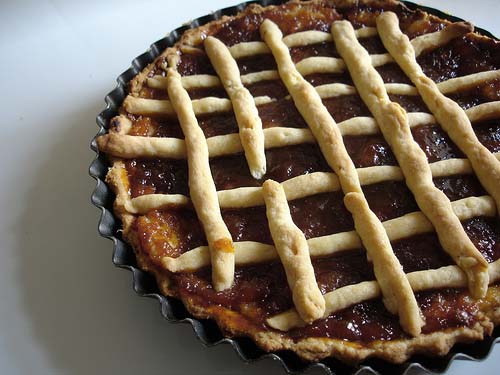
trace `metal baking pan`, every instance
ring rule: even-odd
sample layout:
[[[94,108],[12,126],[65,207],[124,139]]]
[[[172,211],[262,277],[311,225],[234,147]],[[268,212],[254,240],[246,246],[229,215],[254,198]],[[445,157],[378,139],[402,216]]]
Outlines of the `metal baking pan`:
[[[139,295],[159,300],[161,313],[169,322],[191,324],[196,335],[203,345],[210,346],[229,343],[244,362],[251,362],[266,358],[271,358],[280,362],[287,374],[298,374],[312,368],[324,369],[325,374],[345,374],[368,375],[378,374],[439,373],[445,372],[454,360],[482,360],[488,356],[494,344],[500,341],[500,326],[496,327],[491,337],[487,337],[483,341],[472,344],[456,344],[447,356],[439,357],[413,356],[412,360],[398,365],[377,359],[369,359],[356,366],[349,366],[333,358],[328,358],[316,363],[305,362],[292,352],[286,351],[268,353],[259,348],[251,339],[242,337],[232,338],[225,338],[213,320],[198,319],[189,314],[180,300],[161,294],[154,277],[138,268],[134,251],[122,238],[120,230],[122,224],[113,214],[112,207],[115,197],[104,181],[109,165],[106,157],[98,152],[94,137],[91,143],[91,148],[96,154],[96,158],[90,166],[89,173],[98,182],[91,198],[92,203],[101,210],[98,228],[100,235],[113,241],[113,252],[112,261],[115,266],[132,271],[134,291]],[[185,30],[199,26],[227,15],[235,15],[251,3],[256,3],[264,6],[285,3],[283,0],[246,1],[235,6],[218,10],[210,14],[196,19],[172,31],[165,37],[152,44],[148,50],[133,60],[130,68],[117,77],[117,86],[105,98],[106,107],[97,117],[98,132],[96,137],[107,132],[110,119],[118,114],[118,110],[127,94],[127,83],[149,64],[164,50],[175,43]],[[411,10],[420,9],[444,19],[456,22],[463,20],[438,10],[406,1],[401,1]],[[476,27],[476,32],[498,40],[490,32]]]

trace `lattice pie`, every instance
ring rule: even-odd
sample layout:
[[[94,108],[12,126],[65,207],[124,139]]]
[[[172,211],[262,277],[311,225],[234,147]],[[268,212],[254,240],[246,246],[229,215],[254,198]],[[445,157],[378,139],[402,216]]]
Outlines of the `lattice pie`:
[[[98,138],[99,149],[108,154],[113,165],[106,178],[116,193],[115,212],[122,219],[124,236],[134,247],[141,267],[154,273],[164,294],[180,298],[194,316],[215,319],[225,334],[250,336],[265,350],[291,349],[309,361],[331,356],[350,362],[374,356],[401,363],[414,353],[443,354],[456,342],[480,340],[500,322],[500,74],[500,43],[474,33],[470,23],[451,23],[420,11],[411,11],[397,1],[312,1],[265,7],[251,5],[234,17],[227,17],[185,32],[175,46],[166,50],[130,83],[130,91],[107,134]]]

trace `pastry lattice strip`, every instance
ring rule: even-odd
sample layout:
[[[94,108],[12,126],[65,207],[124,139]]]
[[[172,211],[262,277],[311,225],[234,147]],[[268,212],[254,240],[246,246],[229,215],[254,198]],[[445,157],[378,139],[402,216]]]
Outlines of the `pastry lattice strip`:
[[[448,94],[470,88],[482,83],[500,78],[500,74],[498,70],[491,70],[454,78],[435,84],[442,94]],[[317,86],[315,88],[323,99],[344,95],[351,95],[356,93],[356,88],[351,85],[339,83],[331,83]],[[215,78],[219,84],[218,77],[204,75],[195,81],[196,76],[185,76],[186,81],[183,81],[183,86],[187,89],[195,87],[212,87],[215,85],[210,84]],[[417,89],[412,85],[400,83],[386,83],[385,88],[389,94],[410,95],[419,95]],[[227,99],[219,99],[217,101],[207,98],[195,100],[195,110],[200,114],[205,113],[202,106],[205,102],[212,100],[213,108],[220,112],[232,110],[229,105]],[[250,85],[258,81],[255,79],[259,76],[263,80],[277,79],[277,72],[273,71],[273,74],[269,74],[270,71],[250,73],[241,77],[242,84]],[[164,89],[166,85],[166,78],[160,76],[157,78],[148,78],[148,84],[151,88],[160,89]],[[126,98],[128,107],[137,112],[141,111],[141,105],[133,95]],[[266,96],[256,97],[256,103],[261,105],[269,103],[273,100]],[[173,113],[168,104],[162,104],[165,109],[160,114],[168,115]],[[169,101],[158,101],[161,103]],[[128,103],[132,101],[132,106]],[[247,78],[251,75],[252,79]]]
[[[204,41],[205,49],[210,59],[212,64],[220,77],[224,87],[230,98],[231,102],[239,128],[239,134],[251,174],[254,178],[259,179],[265,175],[266,171],[266,164],[264,142],[264,135],[262,129],[262,122],[260,118],[253,98],[248,90],[243,85],[240,78],[240,73],[236,62],[231,55],[228,48],[216,38],[210,36]]]
[[[192,202],[206,235],[211,255],[212,275],[212,280],[215,290],[220,291],[231,287],[234,279],[234,248],[231,236],[227,227],[222,218],[214,182],[212,178],[208,160],[209,156],[206,141],[203,132],[199,126],[193,110],[191,101],[187,92],[182,86],[180,75],[173,69],[168,71],[168,89],[169,95],[172,99],[172,104],[178,116],[180,125],[185,135],[185,139],[189,173],[189,189]]]
[[[294,177],[281,183],[289,201],[323,193],[339,191],[340,187],[339,181],[335,173],[325,172],[315,172]],[[190,206],[190,198],[180,194],[146,194],[128,200],[124,208],[130,213],[137,214],[144,214],[151,210],[171,207],[172,205],[181,206]],[[243,187],[232,189],[217,191],[220,208],[233,209],[259,206],[264,204],[261,187]],[[402,181],[404,177],[399,166],[374,166],[356,169],[361,185],[369,185],[387,181]],[[472,174],[472,168],[468,159],[448,159],[441,161],[429,164],[433,178]],[[494,155],[500,159],[500,152]]]
[[[327,42],[331,42],[332,38],[330,33],[314,30],[308,30],[287,35],[283,38],[283,42],[288,48],[305,46],[310,45]],[[231,47],[230,48],[231,53],[235,59],[251,56],[258,54],[267,54],[271,52],[267,44],[263,42],[256,41],[254,42],[245,42],[236,44]],[[367,27],[356,30],[356,36],[359,38],[366,38],[377,35],[377,30],[373,27]]]
[[[136,158],[149,157],[180,159],[186,159],[184,140],[178,138],[133,136],[120,132],[111,131],[107,135],[100,136],[97,140],[100,149],[111,155],[124,158]],[[282,147],[307,143],[316,143],[310,130],[306,128],[271,127],[263,130],[265,149]],[[239,135],[235,133],[207,138],[208,151],[211,158],[241,153],[243,149]],[[353,136],[377,134],[381,131],[372,117],[353,117],[337,124],[343,136]],[[500,117],[500,101],[486,103],[470,108],[465,111],[471,122],[482,121]],[[420,112],[407,113],[410,127],[435,124],[436,120],[431,114]],[[132,124],[130,120],[123,115],[116,119],[122,127],[130,128]]]
[[[281,185],[273,180],[266,180],[263,185],[263,194],[266,205],[266,213],[268,220],[270,232],[278,254],[285,271],[295,307],[302,320],[306,322],[312,322],[322,317],[325,311],[325,301],[317,284],[310,256],[309,248],[304,234],[294,223],[291,216],[286,196]]]
[[[348,231],[307,239],[311,257],[324,257],[333,255],[340,252],[356,250],[362,247],[361,241],[356,231]],[[395,241],[426,233],[430,233],[434,231],[432,224],[423,213],[416,211],[400,217],[382,222],[390,240]],[[235,250],[235,259],[236,265],[241,266],[272,261],[278,258],[273,245],[250,241],[234,242]],[[169,257],[162,258],[162,265],[171,272],[181,272],[194,271],[210,265],[210,254],[207,246],[200,246],[184,253],[175,258]],[[495,203],[491,197],[487,196],[480,197],[470,197],[452,202],[452,207],[459,220],[464,221],[481,216],[494,217],[496,213]]]

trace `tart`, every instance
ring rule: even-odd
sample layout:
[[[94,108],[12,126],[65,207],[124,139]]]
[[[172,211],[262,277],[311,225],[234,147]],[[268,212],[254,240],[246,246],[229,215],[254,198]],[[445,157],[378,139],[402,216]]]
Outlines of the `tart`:
[[[141,268],[154,274],[163,294],[179,298],[195,317],[214,319],[227,336],[248,336],[266,351],[291,350],[308,362],[333,357],[352,364],[373,356],[398,364],[417,353],[437,356],[446,354],[455,343],[483,340],[500,320],[500,79],[500,46],[497,41],[475,33],[472,25],[464,22],[452,23],[392,0],[291,1],[277,6],[250,5],[240,12],[187,31],[131,81],[119,115],[111,120],[108,133],[97,138],[98,149],[108,155],[111,165],[106,179],[116,195],[114,210],[123,223],[123,237],[132,245]]]

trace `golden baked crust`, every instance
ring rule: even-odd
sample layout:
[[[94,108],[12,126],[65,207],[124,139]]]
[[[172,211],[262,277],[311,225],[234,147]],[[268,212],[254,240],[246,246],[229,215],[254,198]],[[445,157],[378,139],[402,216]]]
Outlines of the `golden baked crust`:
[[[252,337],[261,347],[269,351],[287,349],[295,351],[301,357],[308,360],[318,360],[325,357],[332,356],[347,362],[357,362],[369,357],[378,357],[393,362],[403,362],[415,353],[424,353],[439,355],[446,354],[455,342],[470,342],[482,339],[485,334],[491,334],[494,324],[500,323],[500,287],[490,286],[486,296],[481,300],[480,309],[475,318],[475,323],[467,327],[449,328],[435,332],[421,334],[415,337],[386,341],[359,342],[322,337],[293,338],[285,332],[280,332],[254,324],[244,315],[237,311],[217,305],[211,306],[202,305],[195,300],[185,297],[171,281],[169,274],[156,263],[144,252],[137,231],[134,227],[135,215],[147,212],[151,207],[158,208],[190,204],[189,199],[170,196],[166,202],[163,197],[155,197],[161,201],[145,202],[137,201],[138,197],[131,200],[129,196],[130,187],[124,162],[116,157],[127,157],[126,151],[111,152],[112,137],[98,139],[99,148],[114,155],[113,166],[107,177],[107,181],[116,193],[115,212],[123,222],[124,236],[136,251],[139,264],[142,268],[155,274],[163,294],[181,298],[189,311],[197,317],[215,319],[221,328],[229,335],[243,335]],[[116,119],[110,135],[120,137],[127,136],[130,124],[127,124],[126,112],[134,112],[133,106],[142,104],[133,98],[140,98],[146,83],[151,79],[150,73],[156,69],[159,61],[168,61],[169,66],[177,66],[180,52],[195,50],[201,45],[204,37],[234,18],[225,17],[219,20],[186,32],[175,46],[168,49],[130,82],[130,98],[122,109],[122,116]],[[303,64],[301,69],[296,65],[299,72],[305,75],[312,66],[325,71],[346,70],[343,62],[333,64],[329,61],[317,59],[313,61],[309,59],[309,65]],[[362,4],[381,4],[398,7],[398,2],[390,0],[385,2],[373,1],[332,1],[336,6],[348,8]],[[318,184],[318,191],[328,191],[339,190],[342,181],[331,182],[332,175],[324,173],[322,181],[329,180],[326,184],[322,182]],[[200,108],[200,113],[226,109],[228,104],[219,100]],[[170,149],[159,142],[153,150],[148,142],[147,147],[138,144],[139,153],[144,153],[143,149],[150,150],[153,156]],[[239,14],[235,18],[262,13],[265,9],[257,5],[251,5]],[[296,1],[290,2],[298,7],[292,10],[298,12],[307,7],[326,3],[314,0],[305,2]],[[376,123],[363,121],[361,127],[369,132],[378,131]],[[372,60],[372,65],[385,64],[392,56],[382,56]],[[144,113],[164,113],[166,107],[164,102],[158,102],[156,109]],[[486,117],[498,111],[498,107],[491,105],[488,112],[487,107],[482,107]],[[182,156],[187,152],[180,142],[171,147],[178,149],[177,155]],[[343,191],[362,195],[359,181],[355,187]],[[414,93],[414,89],[391,85],[390,89]],[[340,86],[331,86],[322,90],[332,97],[332,90],[336,93]],[[306,130],[300,134],[300,143],[305,139],[311,142],[312,138]],[[452,275],[457,278],[457,285],[463,286],[460,272],[452,271]],[[200,77],[210,87],[218,83],[211,78]],[[472,171],[470,164],[459,162],[458,168]],[[390,167],[390,173],[396,173],[398,179],[403,178],[397,167]],[[379,228],[390,238],[387,226],[380,223]],[[252,44],[252,49],[265,52],[261,44]],[[376,282],[372,291],[374,296],[380,295]],[[361,179],[361,174],[353,167],[355,179]],[[359,246],[359,239],[354,232],[354,247]],[[307,180],[300,190],[305,191],[310,187]],[[242,56],[249,52],[242,49],[236,53]],[[257,200],[250,205],[263,204],[256,194]],[[368,209],[367,201],[361,202],[355,201]],[[221,208],[223,201],[220,190],[218,194]],[[302,43],[290,38],[290,44]],[[414,46],[415,50],[421,52],[424,48]],[[431,165],[430,169],[434,175],[436,168]],[[207,152],[211,154],[209,140]],[[236,147],[237,152],[241,150],[241,144]],[[304,38],[310,41],[311,33]],[[175,105],[167,111],[175,111]],[[237,200],[229,197],[228,202]],[[285,188],[285,193],[289,201],[288,193]],[[326,62],[324,69],[320,65]],[[163,264],[169,264],[165,258]],[[265,139],[266,145],[268,140],[266,135]],[[497,267],[492,272],[497,272]]]

